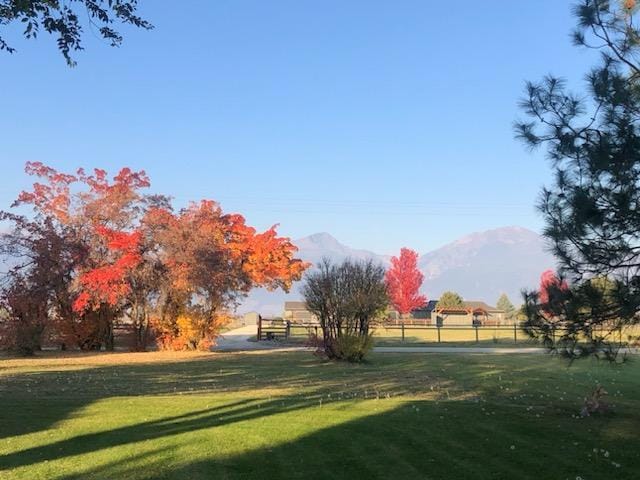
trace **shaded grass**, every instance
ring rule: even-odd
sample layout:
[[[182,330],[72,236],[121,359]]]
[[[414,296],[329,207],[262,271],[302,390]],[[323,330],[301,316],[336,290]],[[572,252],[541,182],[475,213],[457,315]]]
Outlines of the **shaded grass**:
[[[0,478],[6,479],[307,478],[596,478],[637,478],[640,448],[640,376],[636,363],[616,367],[590,362],[567,367],[560,359],[541,356],[378,354],[363,366],[323,362],[306,352],[259,354],[112,354],[53,356],[24,360],[0,360]],[[583,396],[599,382],[609,391],[615,413],[587,418],[577,418]]]

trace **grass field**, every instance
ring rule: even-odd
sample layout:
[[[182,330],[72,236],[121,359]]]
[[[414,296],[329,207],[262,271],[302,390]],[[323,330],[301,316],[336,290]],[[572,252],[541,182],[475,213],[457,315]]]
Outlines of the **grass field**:
[[[532,347],[541,347],[540,343],[530,337],[519,327],[514,334],[514,326],[504,326],[496,327],[486,326],[476,329],[472,327],[444,327],[440,329],[440,337],[438,341],[438,329],[433,326],[426,328],[418,326],[408,325],[404,329],[404,341],[402,337],[402,330],[400,326],[387,327],[383,326],[377,326],[373,329],[373,333],[376,345],[381,346],[399,346],[403,345],[416,346],[443,346],[488,347],[495,348],[506,347],[510,348],[517,347],[527,348]],[[291,336],[289,341],[295,343],[303,343],[307,341],[309,336],[315,330],[301,326],[293,325],[291,329]],[[628,344],[630,337],[640,337],[640,327],[636,326],[625,330],[620,339],[624,344]],[[617,336],[613,339],[617,341]]]
[[[320,478],[477,479],[638,479],[640,470],[640,370],[635,362],[617,367],[588,362],[567,367],[560,359],[537,355],[443,355],[377,354],[365,365],[326,363],[305,352],[284,353],[223,354],[155,353],[76,355],[0,360],[0,479],[217,479]],[[599,382],[606,387],[615,410],[607,415],[578,418],[583,396]]]
[[[434,327],[425,328],[406,325],[404,333],[404,341],[402,337],[402,331],[399,326],[389,327],[379,326],[374,329],[373,333],[376,345],[383,346],[398,346],[402,345],[419,346],[440,346],[503,347],[534,347],[540,345],[525,334],[522,330],[518,329],[515,340],[513,327],[502,327],[498,328],[484,327],[478,329],[478,342],[475,337],[476,331],[473,327],[441,328],[440,333],[440,343],[438,339],[438,330]],[[307,328],[293,325],[291,329],[291,336],[289,341],[295,343],[303,343],[307,341],[311,330]]]

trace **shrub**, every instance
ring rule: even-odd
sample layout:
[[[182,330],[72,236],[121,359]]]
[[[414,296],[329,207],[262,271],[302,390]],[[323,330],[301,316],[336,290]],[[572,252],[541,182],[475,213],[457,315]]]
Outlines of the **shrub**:
[[[46,297],[41,289],[33,288],[20,278],[3,293],[2,298],[0,321],[0,347],[24,356],[29,356],[40,350],[44,332],[49,320],[48,315]]]
[[[340,358],[347,361],[356,363],[361,362],[364,358],[372,349],[374,344],[373,336],[371,333],[366,335],[357,335],[349,334],[340,336],[334,340],[333,350],[338,356]]]
[[[323,335],[321,344],[325,356],[331,359],[354,361],[360,361],[370,349],[372,342],[369,330],[371,322],[383,314],[388,304],[388,299],[384,268],[370,261],[358,262],[347,260],[339,264],[333,264],[325,258],[318,266],[317,270],[306,277],[303,292],[307,307],[319,320]]]

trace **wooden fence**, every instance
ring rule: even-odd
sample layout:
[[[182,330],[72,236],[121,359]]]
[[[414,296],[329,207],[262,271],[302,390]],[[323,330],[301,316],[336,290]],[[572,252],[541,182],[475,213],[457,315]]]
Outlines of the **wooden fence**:
[[[431,325],[427,324],[386,322],[372,325],[371,329],[377,344],[382,345],[386,344],[437,343],[487,344],[502,343],[514,344],[532,341],[524,331],[521,324],[501,325]],[[294,323],[278,319],[260,319],[257,328],[257,340],[288,340],[301,342],[312,336],[321,336],[322,332],[318,323]],[[640,337],[640,327],[615,334],[619,338],[611,339],[621,344],[630,343],[638,344],[638,340],[632,341],[624,337],[633,334]],[[559,329],[554,332],[558,337],[562,335],[563,330]]]
[[[489,326],[454,325],[448,326],[429,325],[424,323],[411,322],[407,324],[403,322],[395,323],[373,324],[371,329],[378,343],[411,342],[437,343],[456,342],[473,342],[507,340],[514,343],[528,338],[519,325]],[[259,318],[257,329],[257,340],[301,340],[313,335],[317,336],[321,335],[320,325],[316,323],[294,323],[278,319]]]

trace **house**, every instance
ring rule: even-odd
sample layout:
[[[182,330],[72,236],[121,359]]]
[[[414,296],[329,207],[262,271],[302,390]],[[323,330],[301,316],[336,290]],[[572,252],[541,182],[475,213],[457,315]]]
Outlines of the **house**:
[[[427,305],[424,310],[429,314],[432,324],[437,325],[500,325],[506,322],[505,311],[489,305],[481,301],[464,301],[462,306],[458,308],[448,308],[438,307],[438,302],[432,300]]]
[[[396,322],[408,322],[412,323],[451,326],[460,325],[501,325],[506,323],[505,311],[496,308],[481,301],[465,301],[462,307],[453,309],[438,308],[438,300],[430,300],[424,307],[413,311],[409,320],[402,320],[397,312],[391,308],[387,311],[386,318]],[[285,301],[283,318],[294,323],[318,323],[317,317],[307,310],[305,302],[299,301]]]
[[[258,320],[260,316],[257,312],[253,311],[246,313],[242,316],[242,324],[243,326],[252,325],[256,325],[258,324]]]
[[[293,323],[303,324],[310,323],[318,323],[316,316],[307,310],[305,301],[285,301],[283,318]]]

